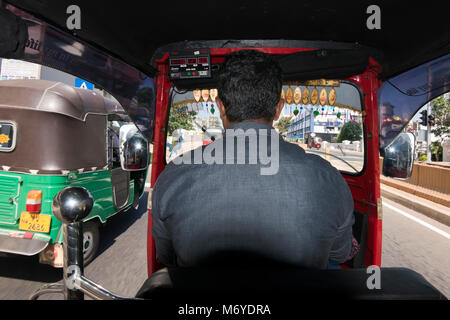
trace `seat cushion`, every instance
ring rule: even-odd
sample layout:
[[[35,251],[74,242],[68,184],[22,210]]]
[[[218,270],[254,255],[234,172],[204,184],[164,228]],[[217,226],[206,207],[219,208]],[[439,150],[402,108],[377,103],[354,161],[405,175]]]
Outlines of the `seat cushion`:
[[[313,298],[364,299],[403,299],[407,300],[414,299],[426,300],[431,299],[447,299],[419,274],[409,269],[403,268],[380,268],[380,289],[369,289],[367,285],[368,280],[372,273],[368,273],[366,269],[318,270],[307,270],[290,267],[284,267],[276,268],[272,267],[214,268],[202,268],[166,268],[160,270],[147,279],[137,294],[137,298],[165,298],[169,296],[199,296],[208,297],[217,294],[223,295],[228,293],[234,297],[257,296],[290,296],[294,294],[298,297]]]

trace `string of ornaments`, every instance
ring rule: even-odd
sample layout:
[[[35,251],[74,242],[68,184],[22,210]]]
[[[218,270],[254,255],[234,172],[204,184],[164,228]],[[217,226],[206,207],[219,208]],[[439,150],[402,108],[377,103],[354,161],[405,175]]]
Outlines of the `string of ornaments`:
[[[285,102],[288,106],[289,113],[294,116],[301,115],[304,110],[304,106],[309,105],[313,105],[307,109],[313,112],[313,116],[316,117],[321,114],[327,116],[330,109],[333,114],[335,109],[334,105],[336,101],[336,91],[333,87],[328,94],[327,90],[323,87],[319,94],[317,87],[314,87],[310,93],[309,87],[305,87],[302,92],[301,87],[297,86],[294,90],[289,86],[285,93],[282,87],[281,97]],[[337,112],[337,118],[341,117],[341,112]],[[292,110],[294,104],[296,109]],[[328,101],[329,108],[326,107]],[[320,104],[320,113],[318,109]]]
[[[215,89],[204,89],[200,90],[200,89],[193,90],[193,95],[196,102],[197,110],[193,110],[196,111],[200,111],[200,108],[203,108],[203,103],[207,104],[206,105],[207,110],[210,114],[214,115],[215,111],[215,101],[218,95],[218,91],[214,88]],[[203,102],[200,101],[203,100]],[[201,107],[198,106],[200,105]],[[210,108],[209,110],[207,109]]]

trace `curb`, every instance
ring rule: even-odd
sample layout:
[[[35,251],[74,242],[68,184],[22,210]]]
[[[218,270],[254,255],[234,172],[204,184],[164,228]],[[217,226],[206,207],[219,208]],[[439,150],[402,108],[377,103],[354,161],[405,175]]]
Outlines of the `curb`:
[[[391,200],[411,209],[427,216],[437,221],[446,225],[446,226],[450,226],[450,209],[442,205],[438,204],[426,199],[415,196],[395,188],[388,186],[384,184],[380,184],[381,196]]]

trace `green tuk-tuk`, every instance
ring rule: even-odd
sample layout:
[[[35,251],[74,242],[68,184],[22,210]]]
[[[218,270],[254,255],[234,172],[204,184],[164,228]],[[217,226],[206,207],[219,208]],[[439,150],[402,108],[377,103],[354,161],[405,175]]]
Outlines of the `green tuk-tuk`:
[[[57,192],[68,186],[81,186],[89,190],[95,200],[91,214],[84,220],[83,245],[84,258],[87,264],[94,258],[99,247],[99,226],[106,222],[109,217],[132,206],[137,207],[144,190],[147,170],[126,171],[121,168],[121,155],[123,160],[123,155],[120,151],[130,138],[144,139],[118,102],[105,98],[97,92],[72,87],[63,83],[40,80],[11,80],[0,82],[0,252],[4,252],[29,256],[39,254],[40,262],[62,268],[62,241],[63,237],[61,223],[52,216],[51,203]]]

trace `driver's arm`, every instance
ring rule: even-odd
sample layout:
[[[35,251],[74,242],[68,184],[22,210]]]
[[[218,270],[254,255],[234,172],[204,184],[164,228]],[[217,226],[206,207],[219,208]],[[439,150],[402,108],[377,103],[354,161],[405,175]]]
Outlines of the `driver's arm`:
[[[352,227],[354,223],[354,219],[353,208],[346,216],[344,221],[340,227],[338,228],[337,235],[331,248],[329,257],[329,261],[340,264],[348,260],[349,256],[352,251],[353,241]]]
[[[160,211],[158,203],[157,189],[155,185],[155,189],[152,195],[152,208],[151,212],[152,220],[152,234],[155,240],[156,256],[158,261],[164,265],[168,267],[172,267],[176,266],[176,257],[171,238],[169,233],[163,221],[160,217]]]

